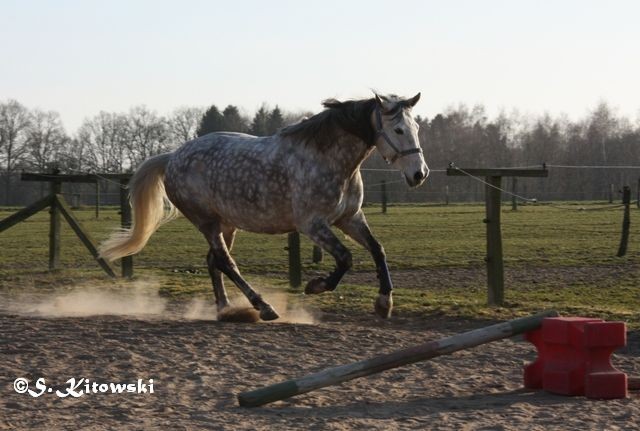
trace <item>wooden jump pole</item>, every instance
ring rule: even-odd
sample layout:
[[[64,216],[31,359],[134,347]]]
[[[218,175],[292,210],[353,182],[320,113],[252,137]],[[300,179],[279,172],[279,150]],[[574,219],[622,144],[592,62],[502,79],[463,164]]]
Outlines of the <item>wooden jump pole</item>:
[[[515,335],[534,330],[540,327],[544,318],[558,316],[557,311],[549,310],[538,314],[505,322],[455,335],[449,337],[375,357],[354,363],[326,369],[322,371],[299,378],[272,385],[238,395],[239,405],[245,407],[253,407],[258,406],[357,378],[381,372],[390,369],[444,355]]]

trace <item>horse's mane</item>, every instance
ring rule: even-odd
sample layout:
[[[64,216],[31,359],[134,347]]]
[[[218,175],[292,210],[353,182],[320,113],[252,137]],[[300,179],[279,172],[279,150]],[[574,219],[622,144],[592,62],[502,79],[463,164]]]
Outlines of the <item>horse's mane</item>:
[[[335,99],[328,99],[323,102],[325,110],[296,124],[284,128],[279,132],[283,136],[289,136],[327,148],[338,138],[346,133],[356,136],[370,146],[375,145],[375,132],[371,123],[371,116],[376,104],[375,98],[361,100],[351,100],[342,102]]]

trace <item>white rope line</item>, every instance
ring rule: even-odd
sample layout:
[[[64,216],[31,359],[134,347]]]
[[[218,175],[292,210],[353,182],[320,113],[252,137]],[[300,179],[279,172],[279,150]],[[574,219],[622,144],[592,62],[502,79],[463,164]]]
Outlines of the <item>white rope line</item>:
[[[517,194],[513,193],[501,188],[487,182],[481,178],[475,176],[456,166],[456,165],[451,162],[450,167],[486,185],[490,187],[527,202],[536,203],[538,202],[536,198],[527,198]]]
[[[403,183],[406,181],[402,180],[396,180],[394,181],[388,181],[372,184],[365,184],[366,188],[371,188],[380,186],[385,185],[385,186],[391,184]]]
[[[546,164],[547,167],[554,168],[582,169],[640,169],[640,166],[628,165],[562,165]]]
[[[363,172],[394,172],[392,173],[400,172],[396,169],[393,169],[375,168],[361,168],[360,171]],[[446,172],[446,169],[429,169],[429,173],[436,172]]]
[[[123,185],[119,182],[102,176],[98,174],[92,174],[101,179],[108,182],[115,184],[119,187],[125,190],[129,188],[128,187]]]
[[[572,165],[540,164],[535,165],[517,166],[505,167],[508,169],[517,169],[538,168],[545,166],[548,168],[575,169],[640,169],[640,165]],[[397,169],[368,168],[361,168],[360,170],[364,172],[368,171],[373,172],[397,172]],[[430,172],[446,172],[446,169],[430,169]]]
[[[127,189],[127,187],[122,185],[119,181],[116,181],[105,177],[101,175],[96,173],[86,172],[78,170],[70,169],[70,171],[75,173],[87,175],[91,175],[101,179],[107,182],[109,182],[115,184],[119,187],[123,189]]]
[[[551,208],[560,210],[577,211],[589,211],[610,210],[624,207],[626,204],[614,204],[610,205],[591,208],[583,206],[576,208],[568,207],[554,204],[550,203],[544,203],[543,205]],[[635,203],[633,201],[630,205]]]

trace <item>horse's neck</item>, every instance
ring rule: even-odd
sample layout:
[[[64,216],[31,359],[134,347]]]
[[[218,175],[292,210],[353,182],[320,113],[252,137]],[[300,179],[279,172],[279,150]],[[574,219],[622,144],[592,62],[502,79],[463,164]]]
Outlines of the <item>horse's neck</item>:
[[[352,177],[354,173],[358,170],[363,161],[369,156],[374,148],[368,146],[360,139],[351,135],[345,135],[340,138],[324,152],[324,156],[338,175],[347,179]]]

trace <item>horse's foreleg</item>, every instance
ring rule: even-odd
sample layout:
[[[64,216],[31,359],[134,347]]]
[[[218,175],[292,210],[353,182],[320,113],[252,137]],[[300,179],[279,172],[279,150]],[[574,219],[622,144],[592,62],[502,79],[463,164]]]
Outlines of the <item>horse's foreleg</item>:
[[[360,211],[350,218],[337,221],[336,226],[346,234],[364,247],[370,252],[376,265],[377,273],[380,284],[379,295],[375,303],[375,310],[377,314],[384,318],[388,318],[390,316],[393,304],[392,297],[392,291],[393,287],[386,259],[386,255],[383,247],[373,236],[363,213]]]
[[[211,248],[212,261],[214,266],[232,280],[244,294],[255,309],[260,311],[260,318],[265,321],[277,319],[279,316],[273,308],[246,282],[239,272],[236,263],[230,255],[222,234],[218,231],[207,235]]]
[[[350,251],[345,247],[331,230],[327,222],[316,220],[306,225],[300,227],[301,232],[305,234],[320,247],[332,255],[336,262],[336,269],[325,278],[320,277],[310,280],[305,289],[305,293],[312,294],[320,293],[334,290],[343,276],[352,266],[352,256]]]

